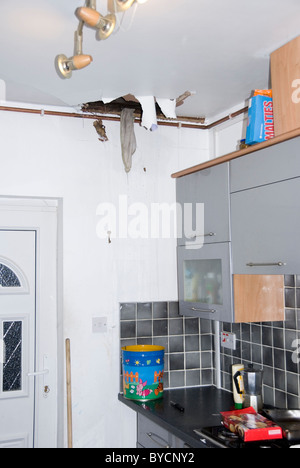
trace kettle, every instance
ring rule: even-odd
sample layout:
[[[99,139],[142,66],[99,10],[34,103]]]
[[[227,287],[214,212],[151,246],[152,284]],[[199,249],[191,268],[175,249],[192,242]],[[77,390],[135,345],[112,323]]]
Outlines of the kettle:
[[[238,377],[242,375],[243,381],[244,391],[244,395],[243,408],[253,407],[256,412],[262,411],[263,407],[262,389],[263,379],[263,371],[259,369],[255,369],[252,364],[248,368],[241,371],[239,371],[235,374],[234,383],[235,383],[237,392],[239,393],[242,391],[240,387]]]

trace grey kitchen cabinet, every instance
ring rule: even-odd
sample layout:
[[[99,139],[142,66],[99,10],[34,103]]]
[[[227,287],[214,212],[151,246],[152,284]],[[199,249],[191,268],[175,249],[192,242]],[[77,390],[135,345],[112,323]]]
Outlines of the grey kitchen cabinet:
[[[177,175],[177,201],[184,215],[178,218],[183,234],[178,240],[178,276],[180,313],[184,315],[238,323],[249,322],[284,320],[284,274],[300,274],[300,135],[286,140],[248,152],[238,157],[234,155],[216,164],[197,166],[197,172],[186,171]],[[204,203],[204,227],[199,229],[196,222],[196,204]],[[192,213],[193,222],[184,216],[186,209]]]
[[[138,412],[137,419],[137,448],[149,448],[158,450],[161,449],[174,449],[178,448],[187,449],[192,447],[183,440],[154,422],[148,418],[139,413]],[[207,447],[203,444],[200,448],[205,448]]]
[[[225,243],[207,244],[200,248],[190,248],[179,245],[177,254],[178,268],[179,300],[180,314],[186,316],[191,316],[204,318],[213,320],[233,322],[232,291],[231,256],[231,243]]]
[[[162,427],[141,414],[137,414],[137,447],[161,449],[168,448],[172,448],[172,434]]]
[[[176,186],[178,209],[177,213],[178,229],[178,245],[184,245],[189,244],[196,245],[209,243],[224,242],[230,241],[229,199],[229,162],[224,164],[203,170],[177,179]]]
[[[231,197],[232,254],[232,274],[280,275],[289,274],[300,274],[300,249],[299,245],[300,239],[300,177],[232,193]]]
[[[273,146],[262,149],[258,151],[230,161],[230,191],[231,193],[259,186],[297,177],[300,177],[300,136]]]

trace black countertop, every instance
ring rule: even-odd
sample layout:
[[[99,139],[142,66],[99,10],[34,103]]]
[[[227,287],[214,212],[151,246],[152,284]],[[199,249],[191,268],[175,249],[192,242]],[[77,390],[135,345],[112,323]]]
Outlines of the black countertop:
[[[220,412],[232,410],[234,405],[232,394],[223,390],[220,390],[212,386],[210,387],[202,387],[175,389],[165,390],[161,399],[150,401],[144,403],[124,398],[123,394],[119,394],[118,399],[130,408],[146,417],[175,435],[194,448],[201,447],[200,437],[195,434],[193,430],[203,427],[219,425],[221,421],[221,417]],[[180,404],[186,410],[182,412],[171,406],[170,401]]]

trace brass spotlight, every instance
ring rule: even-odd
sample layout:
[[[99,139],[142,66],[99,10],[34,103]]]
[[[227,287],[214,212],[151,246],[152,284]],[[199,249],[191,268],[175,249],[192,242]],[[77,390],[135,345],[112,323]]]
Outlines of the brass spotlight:
[[[118,11],[125,11],[130,8],[133,4],[135,0],[114,0]]]
[[[81,23],[75,33],[74,40],[74,54],[70,59],[63,54],[58,55],[55,60],[55,64],[56,70],[60,77],[66,79],[71,78],[73,70],[78,70],[83,68],[89,65],[93,60],[92,56],[83,54],[82,50],[83,40],[83,23]]]
[[[98,35],[99,39],[104,40],[108,38],[112,33],[115,27],[116,22],[116,18],[114,14],[109,14],[105,17],[103,16],[93,8],[83,7],[79,7],[76,11],[77,16],[85,23],[94,28],[98,29]]]
[[[89,65],[94,59],[89,55],[85,55],[81,54],[80,55],[76,55],[68,59],[64,54],[61,54],[56,57],[55,63],[57,72],[61,77],[66,79],[71,78],[73,70],[78,70],[83,68]]]

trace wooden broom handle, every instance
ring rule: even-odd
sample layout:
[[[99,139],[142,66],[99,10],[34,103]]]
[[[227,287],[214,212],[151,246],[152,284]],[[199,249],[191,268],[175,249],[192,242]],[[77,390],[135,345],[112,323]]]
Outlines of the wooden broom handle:
[[[73,448],[72,422],[72,405],[71,382],[71,360],[70,343],[70,339],[66,339],[66,375],[67,397],[67,417],[68,439],[68,449]]]

